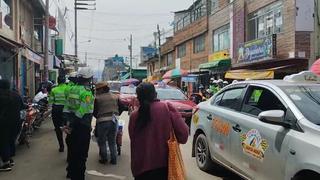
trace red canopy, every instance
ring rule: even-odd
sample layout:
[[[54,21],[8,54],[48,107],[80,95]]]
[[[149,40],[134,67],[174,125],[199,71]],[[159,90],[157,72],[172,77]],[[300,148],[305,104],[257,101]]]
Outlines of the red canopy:
[[[314,73],[315,74],[320,76],[320,59],[316,60],[318,61],[315,61],[313,65],[311,66],[310,71]]]

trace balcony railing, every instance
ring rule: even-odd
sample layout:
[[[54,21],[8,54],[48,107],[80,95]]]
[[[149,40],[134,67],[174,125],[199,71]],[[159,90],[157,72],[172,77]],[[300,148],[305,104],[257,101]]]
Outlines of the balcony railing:
[[[200,6],[195,9],[193,9],[186,13],[186,15],[182,18],[176,22],[174,24],[174,32],[176,32],[183,29],[184,28],[189,25],[201,18],[207,15],[207,9],[205,5],[201,5],[203,6]]]

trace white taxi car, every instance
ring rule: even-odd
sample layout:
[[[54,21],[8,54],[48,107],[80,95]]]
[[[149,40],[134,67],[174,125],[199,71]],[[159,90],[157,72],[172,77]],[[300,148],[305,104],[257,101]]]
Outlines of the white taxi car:
[[[295,75],[289,76],[282,80],[250,81],[246,81],[230,85],[223,89],[208,101],[200,104],[193,117],[191,125],[191,137],[193,137],[193,149],[192,154],[196,159],[197,164],[200,169],[206,171],[218,165],[221,165],[233,171],[246,179],[271,180],[308,179],[320,179],[320,77],[306,71]]]

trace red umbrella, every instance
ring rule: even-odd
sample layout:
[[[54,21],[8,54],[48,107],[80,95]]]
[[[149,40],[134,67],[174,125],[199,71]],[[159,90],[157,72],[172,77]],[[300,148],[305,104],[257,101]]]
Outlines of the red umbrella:
[[[313,65],[311,66],[310,71],[314,73],[315,74],[320,76],[320,59],[316,60],[318,61],[315,61]]]
[[[166,79],[173,79],[186,76],[188,75],[188,71],[180,69],[176,69],[178,68],[171,70],[165,73],[163,77],[161,78]]]

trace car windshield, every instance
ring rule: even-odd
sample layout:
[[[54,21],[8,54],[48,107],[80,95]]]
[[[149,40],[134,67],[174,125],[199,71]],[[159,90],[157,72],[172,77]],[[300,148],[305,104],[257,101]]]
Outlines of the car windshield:
[[[156,91],[157,91],[158,99],[163,100],[187,100],[186,96],[179,90],[178,89],[174,89],[168,88],[169,89],[163,88],[157,88]]]
[[[125,94],[136,94],[136,87],[134,86],[122,86],[120,90],[120,93]]]
[[[287,94],[297,107],[304,116],[306,118],[310,121],[315,124],[320,125],[320,110],[319,112],[320,106],[320,85],[305,85],[303,86],[288,86],[282,87],[283,91]]]

